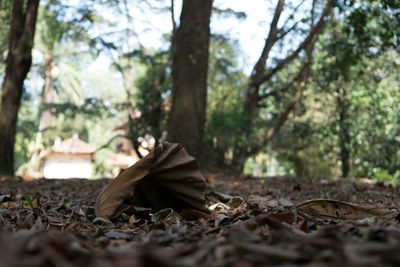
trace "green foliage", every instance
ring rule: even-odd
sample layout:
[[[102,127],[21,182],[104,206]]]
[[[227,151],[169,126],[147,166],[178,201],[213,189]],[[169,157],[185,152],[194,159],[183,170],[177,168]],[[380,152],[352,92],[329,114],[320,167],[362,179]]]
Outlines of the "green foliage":
[[[374,54],[382,50],[382,48],[397,48],[400,43],[400,1],[382,0],[342,0],[337,3],[342,14],[346,14],[344,28],[346,35],[355,38],[357,53],[368,55],[369,54]]]
[[[239,144],[245,143],[242,126],[244,118],[243,117],[241,92],[245,86],[246,78],[239,66],[237,54],[240,52],[234,48],[238,45],[231,40],[217,36],[212,39],[210,47],[209,72],[208,81],[208,96],[207,123],[205,131],[205,145],[213,149],[217,159],[215,159],[219,164],[229,163],[232,159],[232,150]]]
[[[391,174],[387,171],[387,170],[379,168],[372,168],[372,169],[369,176],[379,181],[383,181],[399,183],[400,181],[400,171],[395,172],[397,173]]]
[[[29,207],[29,208],[33,209],[33,197],[30,195],[25,195],[22,197],[22,201],[24,205]]]
[[[32,144],[31,142],[36,134],[30,129],[36,129],[37,125],[33,117],[25,113],[25,110],[21,110],[17,130],[15,148],[14,146],[15,152],[15,165],[17,168],[24,163],[29,161],[31,154],[30,148]]]
[[[351,176],[366,177],[395,181],[399,175],[398,171],[400,167],[400,155],[397,149],[400,145],[398,135],[400,131],[399,124],[399,109],[397,104],[400,100],[400,95],[397,89],[400,85],[399,73],[393,70],[399,70],[400,55],[394,51],[389,51],[377,58],[364,58],[349,69],[347,85],[350,89],[349,102],[351,154]],[[297,175],[310,176],[338,176],[340,166],[338,144],[338,124],[336,118],[334,86],[338,86],[335,80],[324,80],[325,76],[321,77],[322,71],[318,69],[321,62],[316,61],[315,68],[316,72],[314,81],[305,96],[306,113],[294,118],[291,123],[286,124],[271,144],[271,149],[275,152],[280,163],[289,162],[287,172],[294,170]],[[327,59],[322,50],[323,60]]]
[[[169,51],[165,52],[161,51],[152,55],[137,54],[141,62],[146,68],[144,74],[136,80],[137,92],[135,96],[136,101],[135,102],[137,109],[141,112],[141,117],[134,126],[135,138],[148,134],[152,135],[155,139],[159,139],[166,126],[166,113],[165,106],[167,99],[171,94],[171,73],[169,59]]]
[[[371,175],[371,170],[375,168],[379,168],[387,171],[390,175],[394,175],[400,167],[400,156],[398,149],[400,142],[398,135],[400,131],[399,123],[400,121],[398,104],[400,100],[400,94],[397,89],[400,85],[400,77],[398,72],[392,72],[393,69],[400,69],[399,54],[391,51],[375,60],[365,60],[360,68],[362,75],[353,88],[352,106],[353,122],[354,127],[353,131],[354,169],[355,175]]]
[[[344,102],[350,117],[350,131],[351,175],[356,176],[381,177],[396,177],[396,172],[399,168],[399,155],[396,148],[399,147],[398,132],[399,112],[397,104],[400,100],[398,92],[399,82],[398,74],[399,64],[399,56],[398,51],[391,49],[398,41],[398,28],[386,25],[383,21],[390,19],[395,19],[399,11],[399,5],[393,6],[391,10],[385,9],[383,1],[348,1],[339,3],[342,13],[336,14],[334,19],[319,40],[314,54],[313,81],[306,92],[304,103],[306,108],[306,113],[297,113],[297,117],[285,126],[271,144],[271,149],[276,152],[279,162],[292,162],[287,171],[295,170],[296,175],[315,176],[337,176],[340,165],[339,154],[339,127],[335,101],[337,88],[344,86],[348,89],[348,95]]]
[[[230,8],[219,8],[214,6],[212,10],[213,15],[215,15],[219,16],[223,18],[228,18],[233,17],[237,19],[244,20],[247,16],[245,12],[237,12]]]

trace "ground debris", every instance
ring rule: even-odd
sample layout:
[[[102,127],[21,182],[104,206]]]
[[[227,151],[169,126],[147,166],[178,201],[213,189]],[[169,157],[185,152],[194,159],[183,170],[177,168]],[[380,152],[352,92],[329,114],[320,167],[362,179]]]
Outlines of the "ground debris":
[[[233,266],[240,267],[273,265],[288,266],[400,266],[400,232],[398,207],[400,207],[399,190],[397,186],[386,187],[370,183],[364,190],[354,187],[354,181],[319,180],[315,179],[273,178],[267,179],[228,177],[220,175],[207,177],[206,204],[211,213],[188,209],[178,212],[170,208],[158,210],[123,207],[119,216],[108,221],[95,216],[96,193],[110,180],[89,181],[80,179],[60,180],[41,180],[26,182],[15,180],[0,182],[0,267],[13,266],[53,266],[57,267],[78,266],[176,266],[180,267],[209,266]]]

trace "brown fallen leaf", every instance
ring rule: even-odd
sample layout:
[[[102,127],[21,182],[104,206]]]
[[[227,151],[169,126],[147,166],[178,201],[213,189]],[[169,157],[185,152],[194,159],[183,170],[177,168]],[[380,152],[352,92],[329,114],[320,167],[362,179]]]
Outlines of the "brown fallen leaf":
[[[163,142],[163,143],[135,164],[121,173],[105,187],[99,195],[96,202],[96,213],[97,217],[112,217],[117,208],[123,203],[127,203],[134,206],[143,207],[150,207],[154,209],[159,210],[166,208],[171,208],[179,211],[186,208],[208,211],[205,207],[205,199],[204,194],[205,184],[205,180],[194,157],[191,157],[181,145],[175,143]]]
[[[232,209],[239,208],[237,207],[241,206],[244,202],[243,198],[242,198],[238,196],[236,196],[232,197],[228,202],[227,205]]]
[[[259,208],[264,209],[270,207],[278,206],[279,205],[278,201],[274,200],[269,199],[271,198],[264,197],[257,195],[250,195],[247,200],[247,202],[251,208]]]
[[[347,219],[352,220],[357,220],[374,216],[380,216],[393,215],[397,212],[397,208],[384,207],[380,207],[369,205],[364,206],[347,202],[337,200],[327,199],[314,199],[295,204],[298,211],[305,213],[311,216],[323,218]]]

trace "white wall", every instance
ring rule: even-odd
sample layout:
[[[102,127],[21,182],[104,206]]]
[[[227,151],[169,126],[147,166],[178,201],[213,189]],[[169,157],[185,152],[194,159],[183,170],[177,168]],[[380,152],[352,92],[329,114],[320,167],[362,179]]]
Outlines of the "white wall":
[[[46,159],[44,163],[43,172],[43,176],[50,179],[53,178],[61,179],[70,178],[92,178],[92,163],[89,156],[85,157],[75,157],[72,155],[56,155],[52,154],[54,155],[49,155]]]

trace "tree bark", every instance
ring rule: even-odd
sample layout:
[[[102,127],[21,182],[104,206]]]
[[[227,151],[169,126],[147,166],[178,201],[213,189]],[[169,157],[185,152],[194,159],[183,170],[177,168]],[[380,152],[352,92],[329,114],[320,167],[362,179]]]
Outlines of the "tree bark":
[[[24,0],[14,0],[11,23],[8,56],[7,55],[5,77],[2,86],[2,91],[0,111],[0,175],[13,175],[14,171],[14,147],[17,123],[18,113],[23,92],[23,84],[31,65],[32,59],[31,50],[32,50],[39,0],[30,0],[24,5]]]
[[[172,75],[173,81],[172,105],[167,126],[167,140],[181,143],[188,151],[192,156],[200,156],[206,115],[207,79],[209,47],[210,33],[210,18],[211,14],[212,0],[184,0],[180,20],[180,24],[176,31],[174,38],[173,51]]]

